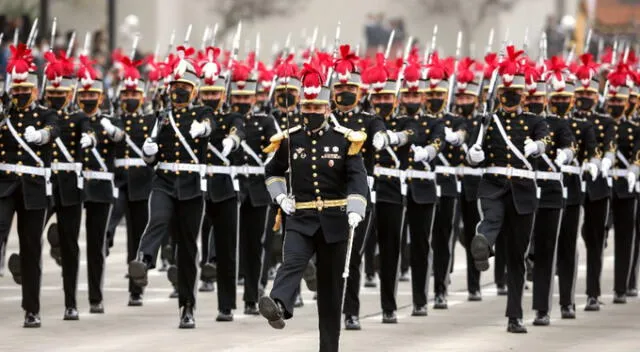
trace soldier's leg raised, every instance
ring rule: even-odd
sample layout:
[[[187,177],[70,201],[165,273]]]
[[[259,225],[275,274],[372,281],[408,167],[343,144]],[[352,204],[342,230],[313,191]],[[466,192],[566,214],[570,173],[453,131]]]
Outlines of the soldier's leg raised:
[[[2,251],[0,254],[0,258],[3,262],[0,264],[0,268],[4,265],[4,253],[6,253],[6,248],[9,234],[11,230],[14,214],[16,211],[16,207],[13,194],[0,199],[0,250]],[[16,269],[15,271],[10,267],[9,269],[13,275],[14,281],[19,284],[21,283],[21,275],[19,265],[16,265],[14,269]],[[18,258],[20,256],[16,254],[11,256]],[[18,262],[14,260],[15,264],[19,264]]]
[[[149,215],[148,212],[148,201],[141,200],[143,201],[130,201],[127,203],[125,212],[127,227],[127,263],[128,263],[136,259],[138,244],[148,222]],[[135,284],[132,278],[129,278],[129,291],[130,295],[129,306],[138,306],[142,305],[141,296],[143,292],[143,288]],[[120,197],[125,197],[122,192]]]
[[[502,228],[504,217],[505,219],[505,196],[499,199],[480,198],[480,204],[481,220],[476,228],[476,234],[471,242],[471,249],[475,265],[478,270],[483,271],[488,270],[489,266],[488,260],[491,254],[490,248],[495,244]]]

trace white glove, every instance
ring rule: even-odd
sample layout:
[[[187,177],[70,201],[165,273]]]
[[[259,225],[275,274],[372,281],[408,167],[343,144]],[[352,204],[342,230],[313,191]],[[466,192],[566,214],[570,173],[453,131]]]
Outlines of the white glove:
[[[429,154],[425,147],[415,146],[414,148],[413,146],[414,155],[414,159],[416,162],[429,161]]]
[[[114,126],[110,120],[111,119],[105,118],[103,117],[100,121],[100,123],[106,132],[110,135],[114,135],[116,131],[116,127]]]
[[[82,136],[80,140],[80,144],[82,149],[88,148],[89,147],[93,145],[93,139],[86,133],[82,133]]]
[[[291,215],[295,213],[296,209],[295,200],[289,197],[288,198],[285,194],[281,194],[276,197],[276,201],[279,205],[282,210],[288,215]]]
[[[445,127],[445,138],[446,142],[455,145],[459,144],[459,135],[450,128],[449,127]]]
[[[537,153],[538,149],[538,147],[536,143],[532,140],[530,139],[526,139],[524,144],[524,156],[527,157],[535,153]]]
[[[356,228],[358,225],[363,219],[359,214],[353,212],[349,212],[348,215],[348,222],[350,227],[352,228]]]
[[[38,131],[32,126],[27,126],[24,133],[25,141],[28,143],[32,143],[39,144],[42,140],[42,134]]]
[[[227,137],[222,140],[222,144],[223,148],[222,152],[221,152],[224,157],[225,155],[225,157],[229,155],[233,148],[235,143],[234,142],[231,138]]]
[[[474,163],[479,163],[485,160],[485,154],[480,145],[474,145],[469,149],[468,153],[470,161]]]
[[[637,175],[633,172],[632,171],[628,171],[626,178],[628,183],[628,189],[629,193],[633,193],[635,184],[637,179]]]
[[[192,138],[194,139],[201,136],[205,134],[206,129],[205,128],[205,124],[197,121],[193,121],[191,125],[190,130],[189,132]]]
[[[598,166],[593,163],[587,163],[586,162],[585,167],[591,176],[593,182],[597,178],[598,172]]]
[[[387,143],[387,138],[384,138],[386,134],[380,133],[376,133],[373,138],[372,143],[373,147],[377,150],[381,150],[386,147]]]
[[[609,176],[609,172],[611,168],[612,164],[611,160],[608,158],[603,158],[601,162],[601,169],[602,175],[605,179],[606,178]]]
[[[562,150],[558,149],[557,151],[555,161],[554,159],[555,164],[559,166],[560,168],[563,164],[564,165],[569,161],[568,158],[567,154]]]
[[[399,139],[395,132],[391,131],[386,131],[389,141],[389,145],[396,145],[399,143]]]
[[[158,144],[154,142],[150,139],[145,140],[145,141],[143,145],[143,151],[145,155],[152,156],[158,153]]]

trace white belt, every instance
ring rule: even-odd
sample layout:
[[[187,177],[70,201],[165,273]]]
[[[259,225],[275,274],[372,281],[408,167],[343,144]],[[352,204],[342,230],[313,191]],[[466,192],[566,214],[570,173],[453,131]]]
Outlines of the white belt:
[[[458,172],[458,168],[456,167],[446,166],[438,165],[437,167],[436,165],[435,172],[438,174],[445,174],[456,175]]]
[[[238,175],[243,175],[247,176],[252,175],[264,175],[265,171],[265,168],[261,166],[251,166],[247,165],[241,166],[228,166],[212,165],[208,165],[206,169],[207,174],[215,174]]]
[[[3,171],[19,173],[33,175],[42,176],[46,176],[48,170],[42,167],[27,166],[23,165],[9,164],[0,163],[0,171]]]
[[[435,173],[433,172],[418,170],[406,170],[405,173],[407,178],[412,178],[426,180],[434,180],[435,178]]]
[[[402,180],[406,178],[424,179],[431,180],[435,180],[435,173],[433,172],[418,170],[408,170],[394,169],[382,167],[374,167],[374,176],[386,176],[398,178]]]
[[[66,171],[75,172],[76,170],[80,170],[82,166],[81,165],[80,163],[73,163],[59,162],[55,162],[51,164],[51,170],[54,171]]]
[[[503,175],[509,177],[521,177],[531,179],[535,179],[535,173],[532,171],[508,167],[489,167],[485,169],[485,173],[490,174],[498,174]]]
[[[114,174],[110,172],[94,171],[83,171],[83,175],[85,179],[102,180],[113,181],[114,179]]]
[[[204,173],[205,167],[204,165],[197,164],[175,163],[170,163],[162,162],[158,164],[158,169],[170,171],[174,172],[183,171],[189,171],[201,173]]]
[[[628,170],[626,169],[616,169],[618,168],[611,170],[610,174],[611,176],[620,177],[626,177],[628,173]]]
[[[560,181],[564,178],[563,177],[562,173],[554,172],[537,171],[536,174],[536,179],[539,180],[543,180]]]
[[[465,175],[478,176],[482,176],[484,173],[484,169],[467,167],[462,167],[462,174]]]
[[[582,168],[578,166],[570,165],[565,165],[561,166],[561,171],[564,173],[570,174],[581,175],[582,173]]]
[[[115,166],[118,167],[143,167],[148,166],[143,159],[139,158],[126,158],[122,159],[115,159]]]

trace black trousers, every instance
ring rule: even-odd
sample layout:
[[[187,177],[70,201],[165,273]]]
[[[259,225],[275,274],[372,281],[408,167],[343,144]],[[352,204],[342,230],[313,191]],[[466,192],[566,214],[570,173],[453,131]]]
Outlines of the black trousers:
[[[470,246],[471,241],[475,235],[476,227],[480,220],[480,218],[477,201],[471,201],[461,200],[461,211],[464,228],[464,241],[463,245],[466,250],[467,276],[467,286],[468,292],[473,293],[480,291],[480,272],[475,267],[473,256],[471,255]]]
[[[628,286],[628,289],[637,289],[638,287],[639,253],[640,255],[640,207],[637,207],[636,213],[635,232],[634,250],[633,255],[633,260],[631,269],[631,273]]]
[[[126,200],[124,209],[125,213],[127,229],[127,263],[136,259],[138,246],[141,237],[145,230],[149,217],[149,207],[148,200],[134,201]],[[129,292],[132,294],[142,294],[142,288],[134,284],[132,279],[129,279]],[[126,188],[120,190],[120,197],[125,198],[128,193]]]
[[[240,222],[240,258],[244,258],[243,274],[244,276],[244,289],[243,300],[248,303],[257,303],[259,296],[258,289],[263,267],[266,257],[263,245],[266,232],[267,218],[270,207],[266,206],[255,207],[251,205],[251,201],[247,198],[242,204],[240,210],[240,217],[243,221]]]
[[[434,215],[437,213],[435,204],[419,204],[408,198],[407,209],[407,218],[408,228],[410,235],[410,253],[411,275],[412,292],[413,304],[417,306],[425,306],[427,303],[430,274],[429,269],[429,259],[431,255],[430,241],[432,238],[432,231],[434,227]]]
[[[511,192],[508,192],[498,199],[490,199],[484,198],[480,199],[482,219],[477,228],[477,235],[485,236],[491,245],[495,244],[501,231],[504,236],[506,246],[507,280],[508,293],[506,317],[522,319],[523,315],[522,302],[525,274],[525,255],[529,242],[533,222],[534,214],[518,214],[516,210]]]
[[[146,261],[150,268],[155,268],[158,252],[161,246],[168,243],[173,243],[174,247],[174,254],[176,251],[173,230],[180,228],[171,221],[179,221],[173,212],[161,208],[166,204],[180,201],[171,197],[162,191],[152,190],[148,203],[149,215],[149,220],[140,239],[137,251],[137,259]],[[198,217],[198,225],[201,223]]]
[[[605,226],[609,212],[609,205],[610,199],[606,198],[598,200],[590,200],[587,194],[584,205],[584,220],[582,230],[582,236],[585,244],[587,257],[586,282],[586,293],[588,297],[593,297],[598,298],[601,294],[601,288],[600,281],[602,270],[603,254],[606,237]]]
[[[211,222],[216,251],[217,275],[217,286],[218,310],[227,310],[236,309],[236,259],[237,223],[238,206],[236,197],[224,201],[214,203],[210,201],[206,201],[206,212]]]
[[[112,207],[114,205],[107,203],[85,202],[86,216],[85,222],[86,238],[86,252],[88,276],[89,303],[94,304],[101,303],[103,300],[102,285],[103,287],[103,276],[105,268],[106,250],[106,232]]]
[[[377,234],[376,217],[375,205],[374,203],[370,215],[371,219],[371,225],[368,231],[368,234],[364,246],[364,271],[367,276],[374,276],[378,269],[376,263]]]
[[[195,292],[197,273],[197,262],[198,252],[197,239],[201,228],[204,209],[204,197],[199,197],[187,200],[179,200],[161,191],[151,191],[149,202],[149,219],[146,229],[142,236],[142,241],[146,236],[159,234],[158,247],[162,241],[162,236],[172,229],[172,236],[175,242],[178,273],[178,279],[179,307],[188,304],[195,306],[196,301]]]
[[[411,261],[410,256],[409,238],[407,235],[407,231],[403,230],[401,239],[400,256],[400,273],[406,273],[409,269]],[[406,219],[405,222],[405,230],[407,226]]]
[[[494,253],[495,251],[494,262],[494,281],[496,285],[502,286],[506,285],[507,263],[506,265],[507,257],[506,242],[505,235],[499,234],[495,244]]]
[[[367,226],[371,220],[372,211],[367,211],[364,221],[355,229],[352,249],[349,266],[349,276],[347,282],[343,312],[346,315],[352,315],[359,316],[360,308],[359,291],[360,293],[361,280],[360,269],[362,262],[364,246],[367,230]]]
[[[635,231],[634,227],[637,202],[636,198],[621,199],[614,195],[612,201],[613,219],[615,240],[614,241],[614,290],[616,294],[621,295],[626,294],[632,269],[633,251],[633,244],[635,241]]]
[[[284,315],[287,320],[293,316],[294,304],[300,282],[307,264],[314,254],[316,255],[317,275],[317,303],[319,322],[320,351],[325,352],[339,351],[339,341],[341,325],[340,312],[343,282],[342,275],[347,247],[347,240],[335,243],[326,243],[321,229],[313,236],[306,236],[294,231],[287,231],[283,248],[283,263],[280,267],[276,276],[270,296],[274,299],[282,303],[285,309]]]
[[[279,207],[273,203],[269,208],[269,212],[267,216],[266,223],[263,245],[264,256],[264,260],[261,273],[260,282],[261,286],[266,288],[268,281],[268,273],[270,268],[276,264],[275,256],[272,249],[275,233],[274,228]]]
[[[397,311],[396,296],[398,273],[400,265],[399,260],[401,247],[403,207],[402,205],[377,201],[376,206],[376,211],[378,215],[376,221],[378,232],[378,242],[380,258],[380,280],[381,306],[383,311]],[[384,213],[384,217],[379,215]]]
[[[125,186],[119,189],[120,196],[115,200],[107,228],[107,240],[108,248],[113,247],[117,227],[125,216],[127,209],[126,209],[128,201],[127,197],[128,193],[127,187]],[[147,203],[145,200],[145,207]]]
[[[41,266],[42,262],[41,258],[42,248],[42,233],[44,228],[46,216],[46,209],[41,209],[29,210],[25,208],[22,187],[18,186],[16,190],[8,196],[0,199],[0,234],[5,233],[9,233],[14,212],[17,216],[17,228],[19,239],[20,261],[20,270],[22,278],[22,307],[26,312],[39,313],[40,309],[40,292],[42,271]]]
[[[82,208],[82,204],[78,204],[69,206],[62,206],[59,192],[54,192],[55,202],[52,213],[55,212],[57,216],[58,231],[60,250],[63,281],[63,288],[65,299],[65,307],[70,308],[77,308],[76,298],[78,273],[79,267],[79,248],[78,241],[81,224]]]
[[[433,252],[434,294],[446,294],[450,271],[452,263],[452,254],[455,243],[453,227],[454,223],[454,214],[457,201],[457,197],[440,197],[439,203],[436,209],[436,215],[433,227],[433,234],[431,242]]]
[[[545,312],[551,311],[551,301],[553,292],[556,264],[556,249],[558,240],[560,223],[563,209],[538,208],[535,220],[533,236],[534,253],[533,290],[533,309],[538,311]]]
[[[578,255],[577,246],[577,240],[580,212],[580,205],[570,205],[565,208],[563,215],[557,247],[557,269],[559,286],[560,306],[573,306],[575,303],[575,287],[577,276]]]

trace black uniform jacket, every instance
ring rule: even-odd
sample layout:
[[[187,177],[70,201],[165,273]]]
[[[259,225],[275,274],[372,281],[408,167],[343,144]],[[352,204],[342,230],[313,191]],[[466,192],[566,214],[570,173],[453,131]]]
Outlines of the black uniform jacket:
[[[344,200],[348,198],[356,198],[365,203],[368,190],[364,164],[359,149],[361,145],[348,141],[347,135],[328,127],[314,133],[298,128],[289,133],[291,154],[292,184],[291,186],[296,203],[324,200]],[[321,209],[299,209],[292,215],[287,215],[286,229],[298,232],[307,236],[313,236],[321,228],[327,243],[333,243],[348,240],[348,225],[347,206],[329,207]],[[273,159],[266,167],[267,182],[284,182],[289,163],[289,142],[283,141],[277,150]],[[367,204],[362,204],[363,210]]]
[[[574,139],[570,129],[568,120],[552,115],[550,115],[545,118],[549,131],[550,139],[546,154],[553,164],[551,167],[542,157],[534,158],[529,158],[536,171],[549,172],[560,171],[560,169],[554,162],[557,155],[557,149],[571,148],[573,144]],[[552,208],[556,209],[564,207],[563,186],[560,182],[553,180],[538,180],[537,184],[541,191],[541,195],[539,201],[539,208]]]
[[[80,141],[83,133],[91,134],[93,132],[88,116],[81,110],[70,113],[60,110],[56,112],[57,116],[59,131],[59,138],[63,143],[72,158],[74,163],[82,163],[82,151]],[[54,187],[54,191],[58,196],[61,202],[60,206],[70,206],[80,204],[84,199],[84,194],[83,189],[78,188],[77,172],[64,170],[66,171],[52,171],[52,182]],[[53,139],[52,163],[69,163],[57,142]]]
[[[413,116],[417,130],[416,146],[426,146],[430,145],[435,148],[436,154],[442,152],[444,145],[444,123],[442,119],[438,117],[422,115]],[[421,204],[433,204],[438,201],[437,186],[437,181],[415,178],[408,178],[407,181],[409,197],[416,203]],[[434,171],[436,163],[437,157],[427,167],[422,161],[418,162],[414,160],[414,152],[410,147],[406,159],[409,170],[429,171],[428,170]]]
[[[596,154],[596,149],[597,145],[594,127],[592,123],[585,118],[580,118],[574,115],[569,121],[570,127],[575,140],[573,147],[575,155],[575,162],[570,165],[582,166],[583,164],[590,161]],[[564,180],[564,184],[567,189],[567,193],[566,206],[583,204],[584,200],[584,192],[582,188],[582,182],[586,182],[587,179],[591,179],[591,175],[587,172],[584,172],[582,178],[578,175],[565,173]]]
[[[44,107],[33,104],[28,108],[24,110],[11,109],[7,114],[2,116],[2,120],[8,117],[20,137],[24,140],[24,132],[28,126],[33,126],[36,130],[45,128],[49,131],[50,137],[48,143],[41,145],[30,143],[29,147],[42,159],[46,166],[50,165],[51,142],[58,136],[57,117],[55,112]],[[30,210],[43,209],[48,206],[48,202],[44,177],[24,174],[18,174],[8,171],[0,171],[0,198],[8,197],[21,185],[22,189],[25,207]],[[0,130],[0,163],[30,166],[38,166],[37,162],[24,150],[14,138],[5,124]]]
[[[455,132],[461,132],[467,135],[467,126],[466,119],[460,116],[451,114],[445,114],[443,115],[439,115],[442,120],[443,125],[442,130],[442,139],[443,145],[442,154],[449,164],[448,166],[454,167],[463,164],[466,154],[462,146],[455,146],[445,142],[444,133],[444,128],[446,127],[450,128]],[[437,183],[441,190],[441,196],[452,197],[458,197],[457,180],[456,174],[445,174],[437,173]],[[439,156],[434,161],[436,165],[446,166]]]
[[[222,140],[228,136],[234,138],[238,144],[245,139],[244,125],[242,115],[235,113],[220,113],[214,111],[213,122],[215,127],[212,131],[208,141],[221,153],[223,149]],[[207,200],[214,202],[220,202],[232,198],[236,196],[231,176],[223,173],[215,174],[208,174]],[[207,150],[206,159],[207,165],[212,165],[223,166],[224,162],[210,150]],[[233,156],[229,155],[230,161],[233,162]]]
[[[198,172],[173,171],[157,169],[152,181],[152,190],[161,191],[179,200],[188,200],[202,196],[201,185],[201,178]],[[170,124],[169,118],[161,115],[158,121],[158,134],[156,139],[159,150],[155,156],[147,159],[150,164],[154,165],[161,162],[166,163],[173,163],[196,164],[185,149]],[[206,106],[197,106],[192,108],[172,109],[172,115],[178,128],[200,163],[204,163],[204,157],[207,146],[208,137],[191,138],[189,132],[193,121],[204,122],[213,125],[213,112],[211,108]]]
[[[534,212],[538,204],[536,180],[520,177],[513,177],[485,172],[479,185],[478,198],[498,199],[507,192],[511,192],[516,209],[519,214],[529,214]],[[518,150],[524,155],[524,144],[527,137],[534,141],[549,142],[549,134],[547,124],[542,117],[524,112],[519,112],[508,113],[499,109],[495,114],[500,120],[508,137]],[[491,118],[482,146],[485,154],[484,167],[509,167],[527,170],[524,162],[517,158],[507,145],[499,131],[495,121]],[[474,141],[480,128],[477,128],[472,137]]]
[[[104,116],[97,114],[89,118],[90,124],[90,128],[95,132],[96,144],[95,148],[103,162],[107,168],[107,170],[102,169],[101,165],[90,147],[83,150],[83,170],[88,171],[114,172],[115,168],[114,164],[116,143],[104,128],[100,122]],[[85,201],[89,202],[104,203],[110,203],[114,201],[114,195],[113,184],[109,180],[91,179],[85,178],[84,186],[85,196]],[[122,128],[120,119],[105,117],[110,119],[113,125],[119,128]]]
[[[244,125],[245,139],[246,143],[262,162],[266,161],[267,154],[262,151],[270,144],[270,138],[277,133],[276,122],[272,116],[262,113],[249,114],[244,117]],[[248,197],[253,207],[266,206],[270,204],[271,200],[265,184],[265,179],[264,175],[239,175],[240,187],[240,196],[242,201]],[[233,155],[234,165],[240,165],[259,166],[258,162],[243,148],[239,148]]]
[[[472,175],[464,174],[462,181],[462,187],[464,198],[467,202],[475,202],[477,199],[478,189],[482,176],[480,175]],[[478,115],[474,115],[465,119],[466,127],[468,132],[466,136],[466,140],[465,142],[469,148],[476,142],[471,136],[471,132],[478,128],[481,123],[481,119]],[[464,165],[465,168],[477,168],[476,166],[472,166],[465,158]]]
[[[116,187],[120,188],[127,185],[128,195],[119,195],[125,197],[130,201],[143,201],[148,199],[151,191],[152,178],[154,173],[153,168],[146,166],[120,166],[116,165],[115,172],[115,179]],[[135,113],[133,114],[126,114],[121,116],[124,131],[129,137],[131,141],[141,150],[146,139],[150,137],[154,125],[156,120],[155,115],[143,115]],[[116,160],[123,161],[130,159],[142,159],[126,141],[127,140],[123,140],[116,145]]]
[[[638,152],[640,151],[640,127],[635,123],[625,118],[615,119],[615,123],[614,129],[617,142],[617,153],[621,154],[629,164],[628,170],[634,169],[637,178],[637,168],[640,163],[640,156]],[[627,179],[624,177],[613,176],[613,191],[616,197],[622,199],[634,198],[637,194],[634,192],[629,192]],[[628,169],[620,156],[616,155],[616,161],[613,167],[615,169]]]
[[[610,117],[596,113],[588,112],[576,112],[575,116],[579,118],[584,118],[593,124],[593,126],[597,143],[596,157],[600,158],[604,157],[607,152],[615,152],[615,123]],[[589,177],[586,178],[587,184],[587,193],[591,201],[592,200],[600,200],[611,196],[611,190],[605,178],[600,176],[593,180]]]

